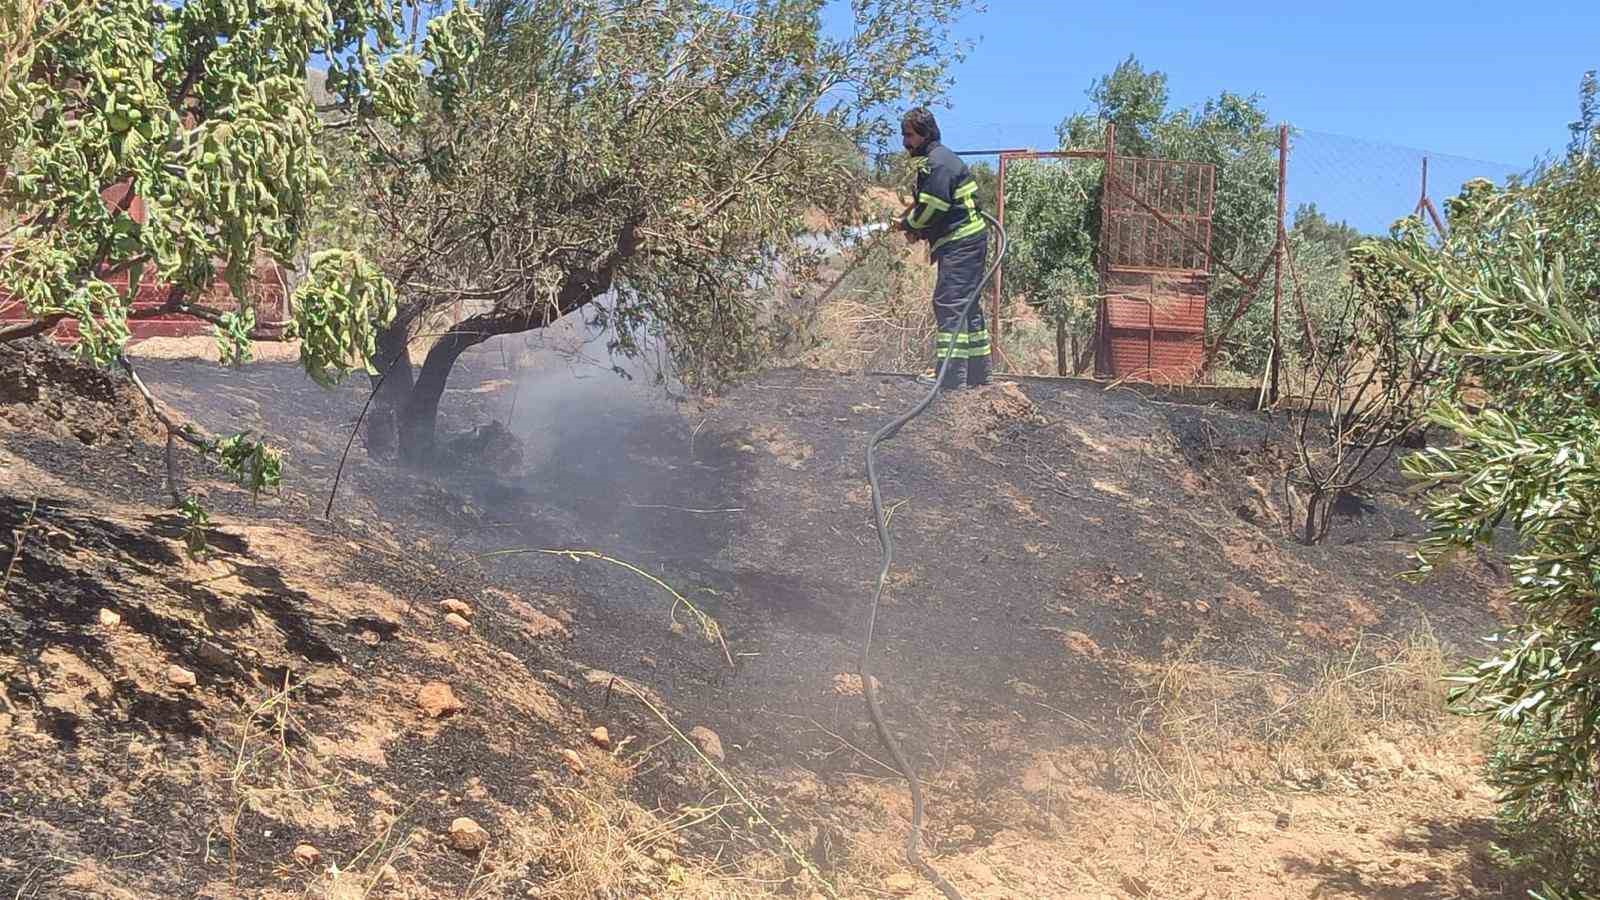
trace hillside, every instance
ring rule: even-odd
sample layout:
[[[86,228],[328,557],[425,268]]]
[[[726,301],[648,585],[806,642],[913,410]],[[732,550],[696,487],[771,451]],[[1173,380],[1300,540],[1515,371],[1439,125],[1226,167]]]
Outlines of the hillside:
[[[0,348],[0,501],[9,567],[0,618],[0,764],[17,776],[0,787],[0,893],[22,896],[737,897],[827,894],[797,854],[847,897],[935,896],[898,858],[909,810],[902,783],[886,770],[852,675],[862,609],[878,561],[860,462],[868,431],[917,398],[910,381],[796,369],[774,371],[711,403],[667,402],[646,388],[487,344],[458,368],[445,404],[457,432],[496,419],[510,426],[462,439],[456,471],[400,474],[352,453],[329,519],[321,517],[350,425],[366,397],[359,384],[318,392],[287,362],[231,370],[180,359],[141,362],[156,392],[209,427],[255,427],[290,451],[286,490],[253,502],[189,456],[182,464],[213,510],[210,559],[187,559],[180,520],[164,507],[161,443],[132,395],[40,346]],[[889,714],[928,784],[930,856],[971,897],[1501,897],[1513,890],[1486,855],[1492,812],[1470,728],[1437,715],[1438,673],[1496,620],[1497,562],[1484,556],[1420,587],[1397,581],[1418,524],[1390,489],[1352,502],[1323,547],[1293,545],[1275,521],[1275,435],[1259,417],[1057,382],[1025,381],[944,402],[882,454],[899,555],[877,645]],[[704,761],[713,757],[795,847],[786,851]],[[639,573],[661,580],[720,624],[725,651],[673,595]]]

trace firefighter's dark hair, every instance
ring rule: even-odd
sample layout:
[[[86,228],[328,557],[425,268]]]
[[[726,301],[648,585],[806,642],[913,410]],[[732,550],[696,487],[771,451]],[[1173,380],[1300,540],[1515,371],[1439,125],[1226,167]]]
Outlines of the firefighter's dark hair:
[[[942,137],[937,121],[931,111],[925,107],[917,107],[907,112],[902,119],[903,123],[911,126],[912,130],[924,138],[933,141],[941,141]]]

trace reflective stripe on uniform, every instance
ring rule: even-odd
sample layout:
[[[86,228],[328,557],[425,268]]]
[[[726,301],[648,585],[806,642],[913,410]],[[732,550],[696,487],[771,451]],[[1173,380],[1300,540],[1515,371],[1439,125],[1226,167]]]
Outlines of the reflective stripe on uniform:
[[[984,231],[986,224],[982,218],[973,218],[973,219],[936,241],[932,246],[931,250],[935,252],[948,243],[978,234]]]
[[[970,358],[986,356],[990,354],[990,340],[987,328],[971,332],[958,334],[956,344],[965,346],[967,357]]]
[[[948,356],[959,359],[990,356],[990,340],[987,328],[971,332],[936,332],[937,357],[941,359]]]
[[[919,195],[919,205],[908,221],[912,229],[919,229],[926,228],[937,214],[944,211],[936,208],[932,205],[921,200],[929,195]]]

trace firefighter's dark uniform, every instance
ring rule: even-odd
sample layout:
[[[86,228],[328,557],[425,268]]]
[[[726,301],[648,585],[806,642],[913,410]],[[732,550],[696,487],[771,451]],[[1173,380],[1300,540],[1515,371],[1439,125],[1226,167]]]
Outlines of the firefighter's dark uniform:
[[[934,369],[941,367],[946,356],[951,357],[943,386],[948,389],[963,385],[975,386],[987,383],[990,370],[990,343],[980,300],[973,304],[969,315],[962,317],[962,307],[978,289],[984,272],[988,246],[985,221],[978,213],[976,198],[977,185],[965,163],[941,143],[930,140],[918,154],[915,204],[902,221],[915,236],[928,241],[938,272],[932,301],[937,325]]]

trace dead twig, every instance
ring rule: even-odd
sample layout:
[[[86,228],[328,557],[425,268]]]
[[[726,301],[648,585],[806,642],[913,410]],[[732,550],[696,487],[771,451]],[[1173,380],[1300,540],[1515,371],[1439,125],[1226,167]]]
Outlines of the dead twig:
[[[725,641],[720,624],[683,595],[658,577],[630,563],[592,550],[543,548],[518,548],[491,552],[471,558],[470,562],[505,556],[539,554],[563,557],[575,562],[587,559],[605,562],[625,569],[665,590],[674,598],[673,615],[679,605],[685,607],[701,627],[707,639],[716,642],[720,647],[730,668],[734,667],[732,655]]]
[[[118,356],[119,363],[146,403],[148,408],[166,430],[165,464],[167,484],[175,508],[183,503],[175,459],[175,438],[181,439],[205,453],[211,452],[212,444],[189,423],[180,424],[163,407],[146,385],[125,354]]]
[[[788,837],[769,820],[758,806],[745,794],[725,771],[720,767],[692,740],[686,735],[656,706],[640,691],[627,682],[617,679],[622,688],[630,693],[637,699],[708,767],[751,814],[773,834],[795,862],[813,877],[826,895],[834,900],[839,900],[840,894],[815,866],[808,856],[795,847]]]
[[[745,511],[745,507],[717,508],[694,508],[660,504],[640,504],[628,503],[629,508],[667,510],[696,514],[736,513]]]
[[[35,497],[21,526],[13,531],[15,545],[13,553],[5,571],[3,581],[0,581],[0,599],[4,599],[15,570],[20,561],[27,536],[35,527],[35,521],[38,501]]]

